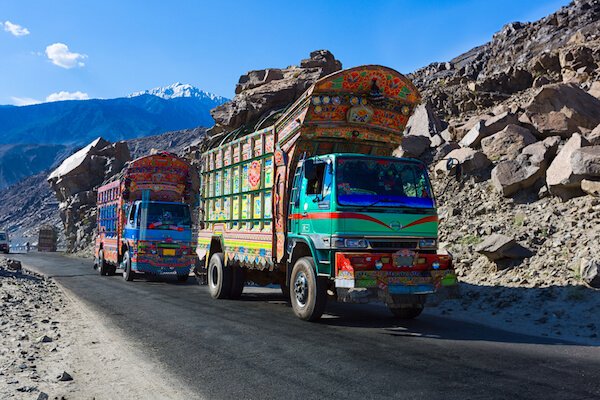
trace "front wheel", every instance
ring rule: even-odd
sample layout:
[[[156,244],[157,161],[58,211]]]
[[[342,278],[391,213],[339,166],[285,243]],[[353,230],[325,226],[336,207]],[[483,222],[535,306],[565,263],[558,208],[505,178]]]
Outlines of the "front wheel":
[[[133,281],[134,277],[135,277],[135,273],[132,269],[130,255],[129,251],[128,250],[124,253],[123,257],[123,261],[124,267],[123,276],[124,280],[129,281]]]
[[[109,274],[109,270],[110,266],[108,264],[105,260],[103,250],[101,249],[98,254],[98,267],[101,276],[108,276]]]
[[[293,310],[297,317],[303,320],[310,321],[315,321],[319,319],[324,311],[327,300],[327,279],[323,277],[317,277],[315,265],[312,257],[302,257],[295,262],[292,272],[290,283],[290,298]]]
[[[224,299],[229,298],[231,291],[231,286],[232,280],[230,268],[225,266],[224,261],[223,253],[214,253],[210,259],[207,273],[208,279],[209,292],[211,296],[216,299]]]
[[[422,312],[424,308],[422,304],[414,304],[409,307],[404,307],[400,308],[392,307],[389,308],[392,313],[396,318],[401,319],[413,319],[419,316]]]

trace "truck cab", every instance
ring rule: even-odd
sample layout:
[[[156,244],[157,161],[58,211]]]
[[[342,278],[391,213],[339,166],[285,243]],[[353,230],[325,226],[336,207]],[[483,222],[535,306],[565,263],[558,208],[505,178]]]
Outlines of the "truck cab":
[[[407,317],[416,316],[422,311],[425,297],[443,286],[456,285],[456,279],[451,266],[451,257],[447,254],[438,254],[438,220],[435,200],[425,164],[416,159],[373,156],[360,154],[340,153],[307,158],[298,164],[290,203],[288,226],[288,251],[292,259],[295,245],[309,246],[318,278],[326,280],[323,284],[336,293],[338,300],[347,302],[384,301],[394,314]],[[304,306],[303,299],[307,298],[308,287],[302,284],[307,277],[293,273],[289,278],[293,305]]]
[[[4,231],[0,231],[0,251],[6,254],[10,253],[10,242],[8,232]]]

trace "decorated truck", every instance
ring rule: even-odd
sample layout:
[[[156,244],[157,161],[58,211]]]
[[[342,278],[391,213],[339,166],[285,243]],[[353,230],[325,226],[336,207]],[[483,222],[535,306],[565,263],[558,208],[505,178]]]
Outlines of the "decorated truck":
[[[423,311],[426,295],[457,283],[450,254],[438,252],[438,219],[435,200],[425,165],[418,160],[392,157],[392,153],[400,144],[406,123],[421,99],[416,87],[403,75],[386,67],[369,65],[336,72],[317,81],[269,127],[234,140],[226,138],[221,145],[202,154],[202,228],[198,235],[197,255],[205,261],[210,295],[215,298],[239,298],[247,281],[262,285],[280,284],[284,293],[289,296],[295,314],[303,320],[316,320],[322,315],[328,296],[344,302],[383,301],[398,318],[414,318]]]
[[[99,269],[101,275],[113,275],[118,267],[122,269],[124,279],[131,282],[138,273],[157,275],[162,274],[176,274],[178,281],[187,281],[190,270],[195,264],[194,244],[192,242],[192,223],[190,209],[198,189],[199,178],[195,168],[182,159],[171,153],[160,153],[139,158],[128,164],[118,179],[104,185],[98,189],[97,206],[97,235],[95,245],[95,268]]]

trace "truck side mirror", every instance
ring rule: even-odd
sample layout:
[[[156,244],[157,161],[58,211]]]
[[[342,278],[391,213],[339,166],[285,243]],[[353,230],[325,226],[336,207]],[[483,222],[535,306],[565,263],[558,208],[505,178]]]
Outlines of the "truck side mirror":
[[[458,160],[454,158],[448,158],[446,164],[446,170],[449,172],[453,170],[454,168],[454,175],[457,181],[460,181],[462,178],[462,166]]]

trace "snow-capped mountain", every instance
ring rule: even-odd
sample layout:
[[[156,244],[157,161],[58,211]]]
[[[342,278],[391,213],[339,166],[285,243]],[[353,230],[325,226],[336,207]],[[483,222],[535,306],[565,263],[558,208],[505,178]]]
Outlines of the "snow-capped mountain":
[[[144,95],[153,95],[165,99],[181,98],[183,97],[190,98],[209,99],[221,104],[227,101],[228,99],[199,89],[189,84],[184,84],[177,82],[169,86],[153,88],[148,90],[135,92],[129,95],[129,98]]]

